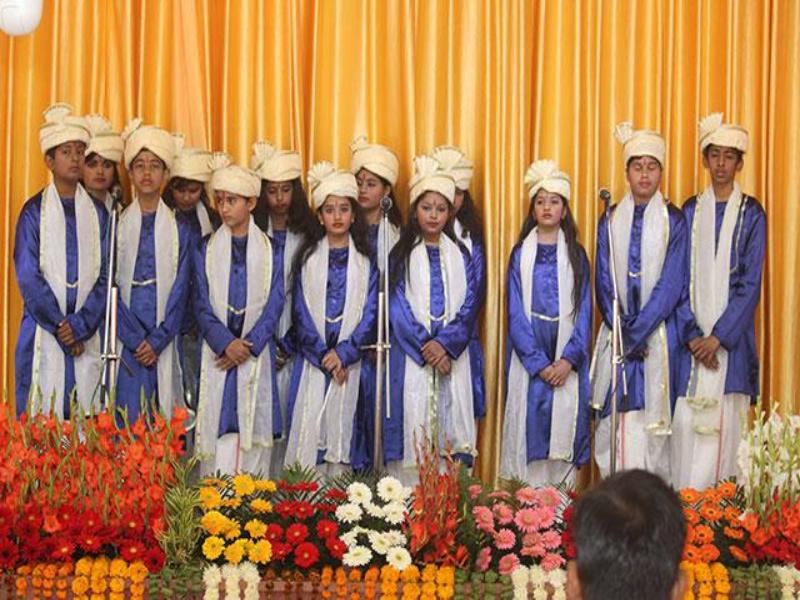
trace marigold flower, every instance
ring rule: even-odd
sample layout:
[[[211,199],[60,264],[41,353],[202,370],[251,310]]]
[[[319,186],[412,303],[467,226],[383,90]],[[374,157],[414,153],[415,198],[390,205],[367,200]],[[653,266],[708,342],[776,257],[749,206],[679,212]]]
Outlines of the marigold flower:
[[[240,497],[247,496],[253,494],[256,490],[255,480],[248,474],[241,474],[234,477],[232,483],[235,494]]]
[[[209,510],[214,509],[220,506],[222,501],[221,495],[217,489],[213,487],[204,487],[200,489],[199,495],[201,504],[205,510]]]

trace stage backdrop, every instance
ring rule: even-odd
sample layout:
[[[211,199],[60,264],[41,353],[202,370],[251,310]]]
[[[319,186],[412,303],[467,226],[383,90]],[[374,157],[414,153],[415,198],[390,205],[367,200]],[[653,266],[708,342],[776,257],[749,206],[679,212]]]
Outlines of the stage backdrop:
[[[663,190],[677,205],[707,184],[697,147],[696,120],[711,111],[724,111],[726,120],[745,125],[752,137],[740,181],[745,191],[759,197],[768,212],[769,240],[763,293],[758,318],[764,402],[781,402],[791,412],[800,409],[795,393],[800,375],[799,267],[800,191],[800,4],[797,0],[747,1],[320,0],[314,1],[46,0],[42,23],[33,35],[12,39],[0,32],[0,202],[0,309],[2,313],[2,383],[6,395],[13,398],[13,353],[22,307],[13,269],[14,226],[22,203],[48,180],[36,136],[43,109],[56,100],[72,103],[80,113],[104,112],[119,129],[132,116],[187,134],[188,143],[230,152],[239,162],[248,160],[252,141],[263,138],[300,151],[306,164],[325,158],[345,168],[349,162],[348,144],[358,133],[394,148],[402,162],[400,197],[404,208],[411,158],[445,142],[461,146],[477,165],[471,189],[484,218],[488,261],[488,290],[482,328],[490,409],[481,431],[479,471],[487,479],[496,473],[502,414],[506,262],[528,207],[521,179],[527,165],[535,158],[553,158],[571,176],[574,188],[572,208],[590,256],[594,255],[599,186],[608,186],[617,198],[626,191],[621,154],[611,132],[622,119],[662,132],[668,141]]]

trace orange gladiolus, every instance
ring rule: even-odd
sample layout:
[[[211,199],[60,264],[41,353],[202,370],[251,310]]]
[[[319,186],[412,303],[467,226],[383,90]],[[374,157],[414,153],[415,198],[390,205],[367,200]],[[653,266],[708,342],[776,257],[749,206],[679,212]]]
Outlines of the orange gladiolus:
[[[746,531],[752,534],[758,526],[758,518],[756,514],[752,512],[748,512],[742,522],[742,525]]]
[[[729,546],[729,551],[732,557],[737,560],[741,562],[749,562],[748,556],[743,549],[737,546]]]
[[[761,546],[767,543],[771,536],[769,532],[762,528],[758,527],[755,531],[751,533],[751,539],[754,544]]]

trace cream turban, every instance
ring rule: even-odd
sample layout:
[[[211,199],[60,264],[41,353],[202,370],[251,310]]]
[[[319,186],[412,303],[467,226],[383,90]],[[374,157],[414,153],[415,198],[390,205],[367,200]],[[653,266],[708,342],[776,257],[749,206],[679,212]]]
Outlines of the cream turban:
[[[44,122],[40,128],[39,135],[40,146],[43,154],[52,148],[67,142],[78,141],[88,144],[90,137],[89,127],[84,117],[71,115],[73,108],[68,104],[59,103],[51,106],[43,112]]]
[[[455,181],[451,173],[443,170],[441,163],[433,157],[422,155],[414,158],[414,173],[410,182],[410,201],[412,204],[424,193],[430,191],[436,192],[442,195],[452,204],[454,200],[455,192]]]
[[[710,145],[733,148],[745,154],[748,147],[749,138],[747,130],[740,126],[731,124],[723,124],[723,113],[712,113],[699,121],[699,140],[701,152]]]
[[[329,195],[334,195],[357,199],[358,195],[358,187],[354,175],[348,171],[337,170],[333,164],[327,161],[321,161],[313,165],[308,171],[307,178],[314,208],[318,210],[322,206]]]
[[[101,115],[97,114],[92,114],[85,117],[90,131],[91,137],[86,149],[86,156],[95,153],[104,159],[109,160],[115,163],[120,163],[123,155],[124,146],[121,135],[113,131],[110,121]]]
[[[171,177],[178,177],[189,180],[207,183],[211,180],[212,172],[211,163],[212,153],[203,149],[197,148],[184,148],[176,155],[171,172]]]
[[[569,202],[571,189],[569,177],[563,172],[559,171],[555,162],[551,160],[537,160],[530,165],[527,170],[524,177],[524,182],[528,189],[528,198],[533,199],[538,191],[542,189],[548,192],[557,194],[561,196]]]
[[[212,191],[224,191],[247,198],[258,197],[261,189],[261,181],[257,173],[249,169],[233,164],[230,155],[222,152],[215,152],[208,163],[212,171],[211,184]]]
[[[183,148],[184,140],[183,136],[179,134],[173,134],[159,127],[150,125],[143,125],[141,118],[133,118],[127,124],[122,133],[122,138],[125,143],[124,152],[125,167],[130,168],[131,163],[142,150],[147,149],[166,163],[167,169],[171,170],[177,153]]]
[[[351,172],[355,175],[363,168],[387,180],[393,187],[396,183],[399,171],[399,162],[397,156],[386,146],[375,144],[369,144],[365,136],[359,136],[350,144],[351,154]]]
[[[277,182],[293,180],[302,176],[302,161],[299,152],[278,149],[269,142],[259,141],[253,144],[253,154],[251,158],[251,168],[257,172],[261,179]]]
[[[473,163],[469,160],[464,152],[458,148],[453,146],[439,146],[433,150],[432,156],[441,163],[443,169],[451,173],[455,181],[456,188],[460,190],[468,190],[474,171]]]
[[[614,134],[616,138],[623,146],[624,161],[626,165],[632,157],[649,156],[656,159],[663,167],[665,156],[665,141],[658,133],[648,130],[634,130],[630,122],[622,122],[616,126]]]

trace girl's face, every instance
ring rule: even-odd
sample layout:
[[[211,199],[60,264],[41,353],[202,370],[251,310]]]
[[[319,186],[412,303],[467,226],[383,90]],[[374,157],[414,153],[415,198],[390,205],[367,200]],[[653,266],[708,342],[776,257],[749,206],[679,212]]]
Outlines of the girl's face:
[[[107,192],[111,188],[114,178],[114,164],[111,160],[105,159],[96,153],[92,153],[91,158],[84,162],[82,173],[84,184],[87,190],[103,193]]]
[[[269,212],[274,215],[283,216],[287,214],[291,204],[293,188],[292,181],[281,181],[279,182],[267,181],[266,186],[266,195]]]
[[[463,204],[465,196],[465,191],[457,188],[455,194],[453,205],[454,214],[458,214]]]
[[[366,212],[370,212],[379,208],[381,199],[391,191],[391,186],[385,185],[378,176],[363,168],[355,175],[359,190],[359,195],[357,201]]]
[[[221,190],[215,190],[214,195],[216,204],[221,217],[225,225],[235,232],[242,230],[249,222],[251,211],[255,208],[256,202],[255,198],[249,198]]]
[[[436,238],[443,230],[450,216],[451,206],[447,199],[439,193],[429,191],[424,193],[420,199],[416,202],[415,215],[424,238]]]
[[[349,198],[341,196],[329,195],[322,206],[319,210],[319,219],[324,228],[328,236],[339,237],[343,236],[349,233],[350,228],[354,222],[355,216]]]
[[[203,186],[202,182],[190,180],[182,183],[178,186],[173,186],[172,190],[176,208],[181,211],[189,211],[194,209],[200,200],[202,194]]]
[[[78,182],[82,173],[86,145],[82,142],[78,141],[70,141],[61,144],[55,148],[54,157],[46,156],[44,160],[56,179],[74,184]]]
[[[561,222],[565,214],[564,202],[562,197],[558,194],[550,192],[540,189],[534,198],[532,210],[536,221],[539,227],[549,229],[560,227]]]
[[[130,165],[130,169],[131,181],[137,193],[141,195],[148,195],[159,194],[166,179],[167,170],[163,161],[149,150],[146,149],[139,152]]]

